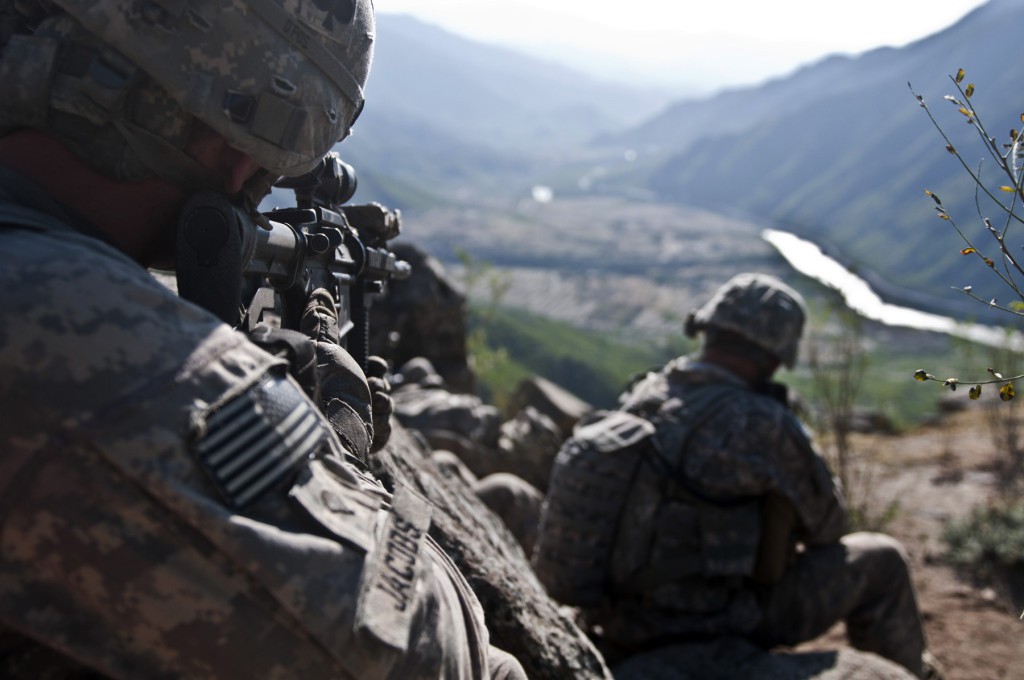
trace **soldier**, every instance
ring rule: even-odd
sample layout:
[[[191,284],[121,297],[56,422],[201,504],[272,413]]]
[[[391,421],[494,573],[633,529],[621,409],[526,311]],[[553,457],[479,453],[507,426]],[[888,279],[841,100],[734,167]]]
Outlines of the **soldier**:
[[[687,335],[703,334],[702,350],[695,358],[681,357],[641,379],[621,399],[621,409],[579,431],[559,453],[544,506],[535,564],[540,578],[556,598],[583,604],[609,662],[663,645],[727,635],[740,636],[768,648],[811,640],[842,619],[852,645],[896,661],[924,678],[925,639],[905,552],[895,539],[876,533],[847,533],[847,519],[841,496],[825,463],[771,380],[780,364],[793,367],[806,315],[800,295],[774,277],[749,273],[735,276],[687,321]]]
[[[320,376],[312,400],[290,374],[287,363],[157,283],[146,268],[171,267],[175,221],[188,195],[198,190],[218,190],[252,211],[278,176],[304,174],[347,134],[362,106],[362,91],[371,63],[374,23],[371,0],[0,0],[0,332],[0,446],[0,674],[5,677],[288,678],[522,678],[519,662],[490,646],[479,603],[454,565],[429,537],[430,506],[402,487],[391,496],[367,471],[361,459],[387,435],[372,424],[387,419],[387,394],[372,393],[360,368],[338,345],[334,301],[322,291],[311,300],[302,322]]]

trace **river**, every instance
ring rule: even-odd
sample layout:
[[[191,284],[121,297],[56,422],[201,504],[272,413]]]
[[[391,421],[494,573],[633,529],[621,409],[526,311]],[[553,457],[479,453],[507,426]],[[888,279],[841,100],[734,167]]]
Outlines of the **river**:
[[[787,232],[766,228],[761,236],[780,253],[795,270],[839,291],[848,306],[863,317],[889,325],[945,333],[995,347],[1005,347],[1008,342],[1006,330],[997,327],[966,323],[949,317],[884,302],[864,280],[850,272],[841,264],[827,255],[815,244]],[[1016,341],[1020,343],[1020,337],[1017,333]]]

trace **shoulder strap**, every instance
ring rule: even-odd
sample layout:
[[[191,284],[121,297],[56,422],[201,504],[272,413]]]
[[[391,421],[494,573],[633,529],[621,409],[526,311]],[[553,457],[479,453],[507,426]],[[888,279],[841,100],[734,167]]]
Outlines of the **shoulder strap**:
[[[695,393],[696,399],[692,399],[682,405],[684,410],[681,412],[672,407],[666,408],[668,401],[663,401],[653,413],[649,416],[657,430],[657,435],[664,435],[667,428],[675,428],[678,434],[667,442],[680,451],[688,442],[699,425],[703,424],[712,414],[723,403],[737,390],[737,386],[726,383],[719,383],[706,386]],[[655,436],[654,454],[658,457],[666,472],[671,472],[675,466],[667,458],[663,436]],[[684,417],[679,417],[676,413],[681,413]]]

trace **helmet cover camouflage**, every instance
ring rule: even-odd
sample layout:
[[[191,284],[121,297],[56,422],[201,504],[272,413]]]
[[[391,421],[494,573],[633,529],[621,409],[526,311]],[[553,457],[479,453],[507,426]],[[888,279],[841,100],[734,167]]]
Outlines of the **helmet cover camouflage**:
[[[775,277],[757,273],[742,273],[735,276],[718,289],[709,301],[693,315],[693,327],[698,330],[708,327],[714,327],[733,332],[774,355],[786,366],[792,368],[795,362],[806,315],[805,304],[800,294]]]
[[[140,68],[183,109],[225,137],[233,147],[250,155],[259,164],[277,175],[298,175],[309,171],[337,142],[347,136],[363,102],[362,88],[370,70],[375,27],[371,0],[53,0],[92,33]]]

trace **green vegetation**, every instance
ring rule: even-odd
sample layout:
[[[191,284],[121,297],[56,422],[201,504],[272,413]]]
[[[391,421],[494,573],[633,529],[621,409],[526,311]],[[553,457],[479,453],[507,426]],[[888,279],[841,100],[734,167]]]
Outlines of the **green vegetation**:
[[[996,504],[977,508],[961,520],[950,523],[942,535],[949,548],[948,558],[951,563],[983,578],[990,578],[996,575],[996,570],[1006,568],[1021,568],[1024,564],[1024,503]]]
[[[1024,224],[1024,136],[1013,126],[1001,143],[988,131],[975,104],[976,86],[968,81],[963,68],[950,78],[956,93],[944,98],[977,134],[987,162],[995,165],[995,178],[982,174],[983,163],[974,164],[974,150],[970,150],[968,161],[921,96],[910,90],[945,143],[945,150],[959,162],[974,191],[974,217],[969,220],[984,230],[962,226],[935,192],[927,189],[937,217],[947,223],[964,243],[960,253],[978,269],[997,278],[1009,300],[979,296],[972,286],[963,286],[962,293],[989,309],[999,310],[1019,325],[1024,316],[1024,261],[1019,258],[1020,229]],[[1000,453],[996,468],[999,496],[986,505],[974,509],[965,519],[952,523],[943,534],[950,562],[987,579],[998,575],[999,570],[1024,567],[1024,506],[1018,499],[1024,471],[1024,449],[1021,442],[1022,421],[1017,408],[992,414],[989,424],[994,449]],[[990,350],[986,358],[987,376],[967,379],[938,377],[921,368],[913,374],[918,381],[939,381],[953,391],[963,382],[970,399],[979,399],[984,388],[996,390],[1001,400],[1008,403],[1015,398],[1015,382],[1024,379],[1024,373],[1019,374],[1021,357],[1019,345],[1008,330],[1003,349]]]
[[[866,365],[863,370],[862,385],[855,402],[856,408],[880,413],[887,417],[895,431],[902,431],[933,420],[939,415],[939,403],[946,393],[923,389],[908,377],[921,365],[929,365],[943,375],[956,375],[973,366],[972,359],[985,349],[968,342],[949,338],[928,338],[933,341],[926,350],[912,339],[916,334],[907,333],[906,339],[892,341],[885,339],[871,340],[870,330],[863,360]],[[811,369],[805,364],[800,364],[796,369],[779,377],[807,398],[812,400],[814,379]],[[930,335],[922,332],[919,337],[925,338]]]
[[[974,129],[987,160],[995,165],[996,175],[995,180],[983,175],[981,161],[976,167],[964,157],[933,113],[922,96],[910,90],[945,143],[946,152],[956,158],[973,185],[975,191],[974,206],[977,226],[984,226],[979,237],[973,237],[971,229],[961,225],[936,193],[926,188],[923,192],[932,199],[936,216],[947,223],[963,242],[960,256],[967,257],[979,269],[995,277],[1001,285],[1002,292],[1010,295],[1010,301],[979,296],[971,285],[960,288],[962,293],[985,307],[1006,313],[1009,319],[1024,319],[1024,292],[1021,282],[1024,277],[1024,265],[1011,238],[1020,238],[1014,230],[1019,230],[1024,223],[1024,143],[1017,129],[1012,127],[1002,143],[990,134],[972,100],[976,93],[975,84],[965,81],[966,73],[961,69],[951,77],[956,94],[943,97],[956,109],[958,116]],[[1012,376],[1002,367],[998,370],[989,367],[987,376],[975,379],[943,378],[921,369],[914,374],[918,381],[940,381],[953,390],[960,383],[975,385],[968,391],[971,399],[979,398],[982,385],[998,384],[1000,397],[1006,402],[1015,396],[1013,381],[1024,378],[1024,374]],[[1019,119],[1024,122],[1024,113]]]
[[[645,344],[633,345],[611,335],[574,327],[568,324],[507,307],[482,307],[474,305],[471,309],[471,334],[470,351],[478,374],[479,390],[483,397],[501,408],[521,378],[535,373],[563,387],[596,407],[613,407],[617,397],[636,374],[661,365],[670,358],[685,351],[678,339],[666,344]]]
[[[696,345],[679,334],[648,343],[630,343],[620,335],[600,333],[505,306],[474,303],[471,308],[469,348],[478,377],[480,395],[500,408],[521,379],[534,374],[544,376],[597,407],[610,407],[635,374],[660,366],[669,359],[693,350]],[[925,389],[908,378],[919,365],[928,365],[948,376],[966,368],[983,350],[968,343],[930,334],[910,332],[894,341],[875,336],[877,329],[868,324],[864,375],[856,406],[886,415],[897,430],[915,426],[938,416],[938,402],[943,393]],[[778,378],[806,400],[813,400],[812,375],[803,357],[795,370],[781,372]]]

